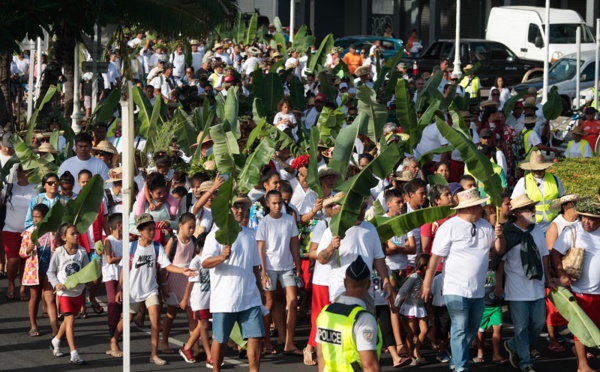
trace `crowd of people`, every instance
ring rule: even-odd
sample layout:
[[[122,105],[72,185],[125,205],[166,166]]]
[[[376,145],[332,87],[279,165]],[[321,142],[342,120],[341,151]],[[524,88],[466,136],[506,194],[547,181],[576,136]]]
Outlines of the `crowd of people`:
[[[236,347],[254,372],[259,369],[261,356],[280,353],[299,357],[307,365],[319,365],[320,370],[380,370],[379,355],[383,349],[391,354],[394,367],[431,363],[420,351],[426,347],[436,348],[436,361],[449,364],[457,371],[469,370],[469,363],[485,363],[485,333],[492,329],[492,362],[531,372],[539,352],[531,347],[546,324],[551,352],[565,351],[556,329],[567,323],[548,298],[549,291],[561,285],[571,289],[581,307],[597,326],[600,322],[600,279],[595,268],[600,256],[600,204],[568,192],[559,178],[546,170],[554,165],[542,152],[564,153],[548,145],[549,125],[532,90],[506,117],[500,109],[508,99],[500,76],[488,99],[482,100],[475,74],[462,79],[443,59],[439,66],[445,77],[438,89],[446,96],[455,83],[476,98],[461,114],[479,151],[489,158],[502,182],[502,206],[495,208],[484,191],[484,184],[470,173],[457,150],[434,155],[431,162],[420,162],[421,155],[449,144],[433,122],[425,127],[419,142],[388,177],[378,180],[343,238],[333,233],[330,222],[342,210],[345,194],[335,188],[378,157],[380,146],[365,135],[358,135],[346,175],[329,166],[333,149],[320,141],[317,151],[319,194],[309,186],[309,148],[294,154],[280,142],[271,160],[260,169],[260,182],[247,194],[232,199],[231,210],[240,231],[232,245],[219,244],[212,203],[229,175],[219,174],[213,158],[213,139],[201,132],[196,143],[203,171],[186,172],[190,149],[169,148],[152,150],[150,167],[136,157],[135,202],[128,221],[123,221],[123,173],[118,161],[123,149],[120,132],[99,121],[82,129],[73,140],[74,155],[61,163],[57,173],[46,173],[39,185],[30,184],[24,165],[14,164],[2,193],[3,221],[0,275],[8,279],[6,299],[29,301],[30,337],[43,336],[39,322],[40,302],[51,329],[50,350],[55,357],[63,356],[61,340],[67,338],[71,364],[85,364],[76,347],[75,318],[87,318],[87,308],[99,314],[105,311],[96,298],[99,287],[104,285],[107,299],[107,356],[122,358],[119,342],[125,318],[141,326],[149,317],[151,332],[150,363],[167,364],[159,355],[179,353],[188,364],[205,357],[206,366],[220,371],[227,345]],[[141,32],[129,41],[130,46],[142,46],[134,77],[150,101],[162,100],[188,111],[199,105],[199,97],[217,105],[215,97],[238,85],[240,95],[250,95],[253,69],[267,70],[284,58],[280,74],[302,78],[307,108],[297,109],[289,97],[290,80],[282,79],[286,96],[279,104],[272,124],[293,141],[317,124],[322,108],[339,106],[349,125],[359,112],[355,94],[359,86],[373,87],[380,51],[377,43],[369,52],[352,49],[340,60],[338,47],[330,51],[324,67],[331,70],[343,59],[353,77],[334,77],[332,81],[339,94],[334,102],[324,94],[314,71],[306,70],[307,55],[288,47],[286,56],[267,45],[241,45],[224,39],[209,50],[198,40],[191,40],[193,64],[186,65],[181,44],[169,56],[163,43],[146,40]],[[83,234],[68,222],[34,240],[32,234],[53,205],[74,199],[95,174],[105,179],[104,199],[96,219]],[[381,242],[377,229],[370,221],[380,208],[389,219],[435,206],[451,206],[456,213]],[[592,157],[600,126],[593,108],[587,107],[586,120],[574,129],[564,157]],[[97,257],[102,261],[102,278],[67,289],[64,281]],[[389,113],[381,135],[389,145],[407,138],[396,115],[396,100],[385,103]],[[170,347],[169,336],[175,317],[182,311],[186,315],[191,337],[179,351]],[[579,278],[564,270],[562,258],[573,247],[586,248]],[[31,145],[39,155],[61,151],[67,144],[62,136],[56,149],[45,132],[36,134]],[[429,76],[412,76],[401,62],[397,67],[406,81],[417,103]],[[103,80],[106,91],[116,88],[120,71],[119,52],[110,53],[110,67]],[[509,305],[515,336],[501,344],[502,304]],[[311,329],[307,346],[300,345],[295,334],[298,317],[309,317]],[[0,155],[2,167],[15,154],[9,128],[5,128]],[[579,372],[591,372],[586,347],[574,338]],[[129,253],[130,282],[124,284],[121,257]],[[137,123],[134,147],[141,152],[151,139],[139,137]],[[127,222],[133,242],[124,248],[122,226]],[[122,309],[123,286],[129,286],[130,309]],[[84,88],[81,99],[87,112],[91,91]],[[248,140],[250,130],[241,130],[240,144]],[[469,357],[473,340],[477,346],[477,356]],[[452,125],[452,115],[446,113],[447,124]]]

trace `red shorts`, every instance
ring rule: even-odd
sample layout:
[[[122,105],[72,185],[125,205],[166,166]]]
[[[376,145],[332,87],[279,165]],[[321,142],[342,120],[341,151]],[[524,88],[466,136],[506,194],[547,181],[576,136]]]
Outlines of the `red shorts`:
[[[2,235],[3,245],[6,255],[7,259],[12,259],[19,258],[19,251],[22,239],[21,233],[16,232],[12,232],[2,231]]]
[[[311,291],[312,289],[312,273],[310,270],[310,259],[306,257],[307,258],[301,258],[302,278],[304,285],[303,289],[307,291]]]
[[[548,296],[550,289],[546,287],[546,302],[547,316],[546,321],[549,326],[553,326],[555,327],[560,326],[564,326],[568,324],[568,322],[558,311]]]
[[[193,319],[197,320],[201,320],[210,319],[212,318],[212,314],[211,314],[209,309],[201,309],[203,310],[198,310],[193,312]]]
[[[578,304],[584,312],[592,321],[596,326],[600,326],[600,295],[586,294],[574,294]],[[574,338],[577,340],[577,337]]]
[[[60,307],[63,314],[78,314],[81,310],[81,309],[84,304],[84,294],[82,291],[82,294],[76,297],[58,296],[59,300]]]

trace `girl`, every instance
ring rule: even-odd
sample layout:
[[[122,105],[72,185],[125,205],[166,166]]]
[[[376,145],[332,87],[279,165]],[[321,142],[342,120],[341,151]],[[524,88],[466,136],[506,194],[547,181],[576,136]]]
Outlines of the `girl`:
[[[250,210],[250,219],[249,228],[256,230],[260,221],[265,215],[266,205],[265,194],[273,190],[280,191],[281,181],[279,173],[271,168],[267,165],[264,165],[261,169],[261,178],[259,184],[249,193],[252,194],[254,191],[255,201]],[[261,192],[260,189],[264,190],[264,194],[259,197],[255,197]],[[287,214],[287,211],[284,206],[282,211]],[[250,198],[253,199],[251,195],[249,195]]]
[[[53,335],[57,335],[58,329],[57,311],[53,291],[48,279],[47,274],[52,252],[54,249],[52,233],[47,233],[38,239],[38,247],[31,240],[31,235],[36,226],[45,216],[50,209],[44,204],[39,204],[34,207],[32,214],[34,226],[22,233],[23,238],[19,253],[22,258],[26,258],[25,267],[26,269],[23,275],[22,285],[29,286],[30,292],[29,309],[30,327],[29,336],[36,337],[40,335],[37,324],[37,317],[40,301],[43,296],[51,326]]]
[[[88,255],[85,248],[78,246],[79,234],[74,225],[67,223],[63,223],[59,228],[56,234],[56,243],[59,247],[55,251],[51,258],[49,268],[47,273],[49,281],[57,292],[60,305],[64,316],[64,320],[60,327],[59,331],[51,341],[50,349],[55,357],[60,357],[64,355],[60,350],[60,343],[62,338],[66,336],[71,353],[70,364],[84,365],[85,361],[80,357],[76,349],[74,329],[75,315],[81,308],[84,304],[84,299],[83,292],[85,288],[85,284],[78,284],[75,288],[67,289],[64,284],[69,276],[76,273],[89,263]]]
[[[278,104],[277,107],[278,112],[275,116],[274,121],[274,125],[276,126],[280,124],[284,124],[289,126],[291,129],[297,125],[297,122],[294,114],[292,113],[294,109],[293,104],[290,97],[283,98]]]
[[[443,162],[439,162],[434,165],[434,174],[440,174],[448,183],[450,179],[450,169],[447,163]]]
[[[178,203],[175,197],[170,194],[174,172],[172,168],[172,160],[165,151],[159,151],[154,155],[153,159],[155,166],[155,171],[164,176],[167,183],[167,196],[166,201],[171,217],[173,218],[177,215]],[[147,186],[147,182],[146,182],[137,196],[136,211],[136,215],[139,215],[145,212],[146,206],[151,211],[159,209],[163,203],[157,204],[153,204]]]
[[[424,302],[419,296],[430,256],[429,254],[422,253],[415,259],[415,272],[413,272],[399,290],[394,304],[396,308],[400,307],[400,313],[403,317],[406,333],[406,347],[409,354],[414,358],[411,365],[427,364],[427,360],[420,355],[420,349],[428,332],[427,313]],[[415,344],[412,343],[416,334],[417,325],[419,329],[419,333]]]
[[[106,289],[108,306],[108,317],[109,337],[111,339],[119,322],[122,310],[122,305],[116,302],[115,298],[118,288],[118,283],[120,272],[120,268],[119,264],[122,257],[122,213],[114,213],[108,216],[108,227],[110,230],[110,234],[104,242],[104,257],[102,261],[102,276]],[[117,352],[118,356],[111,352],[109,355],[117,357],[123,356],[121,352]]]
[[[203,232],[198,237],[195,250],[196,255],[192,260],[190,264],[190,269],[197,269],[199,275],[195,277],[189,277],[184,296],[180,304],[181,309],[191,308],[195,320],[197,320],[195,329],[191,332],[190,337],[186,344],[178,351],[187,363],[195,363],[196,359],[192,350],[197,344],[199,338],[205,351],[207,363],[212,364],[211,347],[209,334],[210,324],[209,320],[212,316],[209,311],[210,307],[210,278],[208,269],[203,269],[201,263],[201,257],[204,241],[209,232]]]
[[[174,237],[170,239],[165,248],[166,255],[172,263],[174,265],[181,268],[187,268],[194,257],[196,242],[193,234],[196,227],[196,221],[195,216],[191,213],[183,213],[179,219],[179,225],[178,234]],[[167,300],[167,313],[163,322],[162,333],[162,342],[160,346],[164,354],[174,354],[175,352],[169,346],[168,340],[173,322],[177,314],[180,303],[185,295],[188,279],[182,274],[169,273],[167,276],[167,284],[169,296]],[[181,307],[187,314],[189,329],[191,333],[197,327],[190,307]]]

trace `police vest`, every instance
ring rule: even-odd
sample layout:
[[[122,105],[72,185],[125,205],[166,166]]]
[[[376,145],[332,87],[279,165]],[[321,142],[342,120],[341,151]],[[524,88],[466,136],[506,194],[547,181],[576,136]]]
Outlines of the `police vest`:
[[[460,85],[464,88],[465,92],[469,92],[472,97],[476,96],[479,91],[479,83],[480,81],[478,77],[474,77],[471,79],[467,76],[466,76],[461,80]]]
[[[532,173],[525,175],[525,187],[527,196],[532,200],[539,202],[536,206],[536,223],[545,222],[551,222],[557,215],[557,213],[549,208],[553,200],[559,198],[558,182],[553,174],[546,173],[544,176],[544,195],[541,194]]]
[[[597,92],[596,88],[594,87],[591,88],[592,96],[593,97],[589,105],[589,107],[595,107],[595,101],[598,99],[600,99],[600,91]],[[599,105],[600,107],[600,102]]]
[[[583,158],[584,156],[585,145],[589,143],[587,141],[582,139],[581,141],[580,139],[580,157]],[[571,148],[574,143],[574,141],[572,140],[570,141],[569,142],[567,148],[567,158],[571,158]]]
[[[362,370],[363,367],[353,334],[353,330],[355,322],[359,314],[366,310],[358,305],[351,305],[339,303],[333,303],[324,307],[317,319],[317,335],[322,351],[325,366],[324,372],[352,372],[356,370]],[[382,343],[382,334],[378,326],[377,358],[380,358]]]

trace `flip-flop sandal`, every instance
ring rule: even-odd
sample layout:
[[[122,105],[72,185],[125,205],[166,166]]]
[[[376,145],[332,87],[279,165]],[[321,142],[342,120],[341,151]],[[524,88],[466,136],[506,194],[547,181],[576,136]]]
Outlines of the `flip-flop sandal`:
[[[166,365],[168,363],[167,361],[157,357],[155,358],[150,358],[150,363],[161,366],[164,365]]]
[[[7,292],[5,296],[7,300],[12,301],[16,300],[15,299],[15,297],[14,293],[8,292]]]
[[[123,356],[123,352],[119,350],[120,351],[114,350],[108,350],[104,353],[107,355],[117,358],[121,358]]]
[[[304,365],[311,366],[313,366],[317,364],[314,360],[312,356],[312,352],[305,348],[303,351],[304,360],[303,361]]]
[[[277,352],[274,348],[270,347],[272,348],[264,348],[263,351],[263,355],[276,355],[277,353]]]
[[[477,356],[472,359],[472,362],[476,364],[481,364],[485,362],[486,361],[482,358],[484,357]]]
[[[98,314],[102,314],[104,311],[103,307],[99,304],[93,305],[92,303],[92,308],[95,313]]]
[[[282,353],[282,354],[288,356],[302,356],[305,354],[299,349],[294,349],[292,350],[286,351],[285,349]]]
[[[159,349],[160,354],[161,353],[170,355],[175,354],[175,350],[174,350],[170,348],[165,348],[163,349]]]
[[[408,357],[402,357],[399,363],[393,365],[393,368],[398,368],[406,366],[411,364],[412,363],[412,359]]]
[[[560,353],[565,351],[565,349],[562,345],[558,344],[560,345],[548,346],[548,348],[549,350],[557,353]]]
[[[39,337],[40,335],[39,331],[37,330],[39,329],[33,328],[29,330],[28,335],[32,337]]]
[[[496,360],[492,360],[493,363],[499,365],[505,365],[510,362],[509,361],[508,359],[500,359]]]

